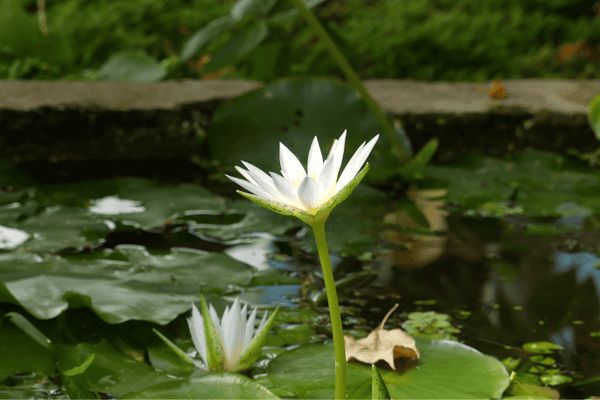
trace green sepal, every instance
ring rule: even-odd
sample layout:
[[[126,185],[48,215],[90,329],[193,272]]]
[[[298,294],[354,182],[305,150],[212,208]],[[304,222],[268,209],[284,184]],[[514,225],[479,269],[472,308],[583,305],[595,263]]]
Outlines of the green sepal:
[[[193,359],[176,345],[154,328],[152,329],[156,335],[157,334],[170,349],[173,350],[176,355],[185,362],[201,369],[204,369],[204,366],[200,364],[200,363]]]
[[[280,307],[277,307],[271,316],[267,320],[261,330],[259,331],[235,364],[233,368],[233,372],[246,370],[252,367],[256,360],[265,342],[278,313]]]
[[[302,219],[298,214],[309,214],[304,211],[292,206],[277,202],[265,199],[256,195],[237,190],[237,193],[245,197],[249,200],[261,206],[283,215],[294,216]]]
[[[353,192],[369,170],[370,166],[368,162],[367,162],[364,168],[339,192],[326,203],[323,206],[315,215],[310,215],[310,219],[303,219],[303,221],[310,225],[321,222],[325,222],[333,209],[336,206],[342,202]]]
[[[371,367],[372,371],[372,399],[392,399],[385,384],[377,368],[372,363]]]
[[[595,96],[590,103],[590,106],[588,115],[588,119],[589,123],[597,138],[600,140],[600,95]]]
[[[202,315],[204,326],[207,356],[208,360],[205,360],[209,371],[218,372],[222,372],[226,371],[225,366],[225,352],[223,343],[219,333],[215,327],[205,300],[203,296],[201,296]]]
[[[316,223],[323,222],[327,219],[334,207],[338,205],[348,197],[364,177],[370,168],[367,162],[364,168],[339,192],[326,203],[321,208],[317,213],[313,214],[289,205],[265,199],[261,197],[238,190],[237,193],[243,196],[257,204],[280,214],[297,217],[309,225]]]

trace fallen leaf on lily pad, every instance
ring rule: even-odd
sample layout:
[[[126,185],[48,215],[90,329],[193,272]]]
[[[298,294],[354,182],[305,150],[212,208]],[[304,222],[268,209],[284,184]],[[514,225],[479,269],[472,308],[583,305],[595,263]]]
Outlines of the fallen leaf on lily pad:
[[[388,313],[384,318],[380,326],[371,332],[367,337],[357,340],[348,334],[344,336],[345,341],[346,359],[348,362],[354,359],[367,364],[374,364],[380,360],[384,360],[395,370],[395,359],[400,357],[409,358],[420,358],[420,353],[416,347],[414,338],[400,329],[387,330],[383,329],[385,323],[391,314],[398,306],[397,303]]]

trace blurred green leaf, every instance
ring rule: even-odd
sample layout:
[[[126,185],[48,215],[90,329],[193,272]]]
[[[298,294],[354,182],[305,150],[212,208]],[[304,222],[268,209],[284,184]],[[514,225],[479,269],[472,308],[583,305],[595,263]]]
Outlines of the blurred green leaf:
[[[277,2],[279,0],[238,0],[234,5],[231,10],[230,14],[233,20],[237,22],[247,16],[251,16],[256,17],[266,16],[273,7]]]
[[[166,69],[153,58],[148,55],[142,50],[123,50],[112,54],[98,70],[99,77],[103,79],[118,80],[138,82],[159,82],[168,75]]]
[[[547,342],[543,341],[544,342],[531,342],[523,344],[523,349],[531,352],[543,354],[551,354],[555,350],[562,350],[563,348],[562,346],[555,344],[551,342]]]
[[[52,345],[49,339],[28,320],[20,314],[15,312],[10,312],[6,314],[5,313],[5,317],[9,317],[12,323],[13,323],[17,326],[25,333],[34,340],[40,345],[48,350],[52,350]]]
[[[42,33],[38,24],[36,15],[27,15],[26,8],[27,2],[16,0],[2,0],[0,3],[0,43],[4,50],[22,57],[29,56],[33,54],[40,55],[46,60],[61,64],[69,64],[73,62],[74,56],[74,52],[65,40],[60,36],[60,32],[51,32],[52,34],[46,37]]]
[[[213,39],[221,34],[233,26],[235,22],[231,18],[230,16],[225,16],[212,21],[203,28],[190,37],[186,42],[178,58],[183,62],[186,62],[200,51],[206,45]]]
[[[400,173],[403,178],[409,181],[413,181],[419,179],[423,179],[425,175],[425,169],[437,150],[439,141],[435,138],[428,141],[426,145],[405,165],[400,169]]]
[[[79,366],[75,367],[63,372],[63,375],[69,376],[73,376],[82,374],[86,371],[93,361],[95,356],[94,352],[88,356],[88,358]]]
[[[253,24],[246,30],[240,32],[228,42],[213,53],[209,62],[203,68],[203,73],[208,73],[215,72],[227,66],[234,65],[246,56],[258,46],[267,36],[269,31],[266,22],[261,20]]]

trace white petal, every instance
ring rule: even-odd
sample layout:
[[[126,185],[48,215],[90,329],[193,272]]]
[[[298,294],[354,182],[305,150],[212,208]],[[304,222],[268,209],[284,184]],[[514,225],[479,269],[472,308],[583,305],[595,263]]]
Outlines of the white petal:
[[[242,161],[241,162],[245,165],[248,170],[249,174],[258,185],[268,192],[271,192],[274,186],[273,181],[267,174],[258,168],[249,163]]]
[[[332,155],[334,164],[333,169],[334,167],[334,175],[336,180],[339,171],[341,167],[344,151],[345,146],[346,130],[345,130],[337,143],[335,149],[332,148]]]
[[[336,188],[339,190],[353,178],[356,172],[349,178],[350,172],[355,168],[354,166],[358,161],[363,150],[365,146],[366,142],[363,142],[355,152],[347,164],[339,178],[337,182]]]
[[[299,184],[299,181],[306,176],[306,173],[303,166],[295,155],[280,142],[280,161],[281,167],[285,177],[297,186],[296,180]]]
[[[205,337],[204,325],[202,317],[196,306],[192,303],[192,317],[187,319],[191,334],[193,342],[204,364],[208,364],[206,348]]]
[[[324,166],[318,179],[319,183],[323,189],[323,193],[326,197],[329,193],[334,186],[336,182],[337,172],[334,176],[334,162],[333,157],[326,159]]]
[[[255,329],[254,328],[255,320],[257,312],[257,307],[255,307],[250,316],[247,322],[246,329],[246,330],[244,334],[244,348],[246,348],[251,342],[253,338]]]
[[[279,201],[291,204],[297,207],[299,200],[297,189],[290,182],[279,175],[275,173],[271,172],[271,176],[273,180],[275,186],[280,193],[284,197],[279,199]]]
[[[322,189],[319,183],[310,177],[306,177],[301,183],[298,189],[298,195],[302,203],[307,209],[311,209],[318,208],[321,204],[321,199]]]
[[[228,313],[223,315],[222,325],[224,336],[224,344],[228,357],[228,361],[232,366],[240,356],[243,348],[243,339],[244,337],[242,329],[242,320],[239,299],[237,297]]]
[[[336,186],[336,193],[340,190],[352,180],[360,170],[363,165],[371,152],[379,137],[379,135],[377,135],[372,139],[365,145],[361,145],[346,166],[343,172],[340,177]]]
[[[324,164],[322,155],[318,141],[316,135],[311,145],[308,156],[308,162],[307,166],[308,174],[309,175],[316,179],[318,179],[320,173],[322,169]]]
[[[231,180],[244,188],[253,194],[262,198],[271,200],[275,201],[279,201],[274,195],[266,191],[259,186],[255,184],[248,181],[245,181],[241,179],[229,176],[225,174],[225,176]]]
[[[238,166],[235,166],[236,170],[245,178],[251,183],[258,185],[258,184],[247,171],[242,168]]]
[[[342,162],[345,143],[345,139],[347,130],[345,130],[341,136],[340,139],[335,141],[319,177],[319,182],[323,188],[323,193],[326,197],[330,195],[333,188],[336,187],[337,176]]]

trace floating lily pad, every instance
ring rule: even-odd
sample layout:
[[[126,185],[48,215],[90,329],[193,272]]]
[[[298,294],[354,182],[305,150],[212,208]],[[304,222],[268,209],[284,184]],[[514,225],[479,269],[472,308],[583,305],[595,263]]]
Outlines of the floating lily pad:
[[[234,99],[219,108],[212,120],[208,140],[211,158],[218,160],[233,171],[234,165],[241,165],[240,161],[244,160],[266,171],[280,171],[279,142],[284,143],[304,164],[313,138],[317,136],[325,156],[334,141],[348,128],[345,153],[346,162],[360,145],[378,134],[382,135],[368,160],[375,172],[370,172],[364,180],[368,181],[382,166],[399,167],[398,162],[391,154],[389,145],[376,119],[352,86],[332,79],[312,78],[286,78],[273,83]],[[396,130],[407,151],[411,155],[410,143],[403,130]]]
[[[248,267],[224,254],[210,253],[189,249],[174,249],[166,255],[153,255],[140,246],[118,246],[114,255],[101,259],[94,258],[71,261],[59,256],[42,256],[31,253],[9,253],[0,255],[0,301],[21,305],[37,318],[46,319],[55,317],[68,308],[88,307],[108,323],[118,323],[130,320],[143,320],[166,324],[191,308],[192,301],[199,301],[200,293],[221,292],[229,286],[248,286],[253,278],[252,268]]]
[[[50,350],[39,344],[32,338],[27,335],[7,318],[2,319],[0,316],[0,352],[2,361],[0,363],[0,382],[8,376],[21,372],[33,372],[41,376],[47,376],[54,374],[56,361],[53,354]]]
[[[53,251],[68,247],[80,247],[89,246],[96,242],[99,237],[103,237],[111,231],[110,226],[105,223],[102,218],[91,216],[86,210],[81,208],[55,206],[47,208],[37,215],[34,215],[14,225],[32,236],[31,240],[24,242],[20,247],[33,251]]]
[[[492,210],[495,214],[515,213],[515,210],[527,216],[558,216],[567,215],[572,216],[575,210],[589,216],[591,210],[596,213],[600,213],[600,172],[589,168],[585,168],[561,155],[538,151],[526,151],[511,160],[503,160],[479,156],[475,153],[465,156],[462,161],[452,166],[430,166],[426,173],[427,177],[443,181],[448,187],[448,201],[472,209]],[[499,207],[504,207],[510,201],[514,201],[515,206],[509,209],[498,211]],[[569,202],[576,202],[577,208],[563,206]]]
[[[242,375],[227,373],[220,374],[210,374],[198,377],[184,379],[158,384],[141,391],[137,391],[122,397],[127,399],[132,398],[152,399],[181,398],[216,399],[279,399],[279,397],[257,382]]]
[[[86,369],[85,374],[88,388],[120,397],[127,393],[140,390],[147,387],[172,380],[163,373],[159,373],[142,361],[138,361],[119,351],[104,339],[97,344],[81,343],[74,346],[57,345],[57,357],[61,367],[64,370],[79,366],[93,354],[95,355],[91,365]]]
[[[392,398],[500,398],[509,383],[509,376],[503,364],[495,358],[481,354],[476,350],[458,342],[443,340],[430,340],[416,337],[416,344],[421,354],[417,367],[401,372],[379,370]],[[300,398],[331,398],[334,393],[335,370],[333,344],[304,345],[291,351],[283,353],[270,363],[268,370],[270,380],[279,387],[290,391]],[[348,392],[350,393],[360,384],[371,377],[371,365],[348,363]],[[354,393],[362,397],[367,397],[365,393]]]
[[[555,350],[562,350],[563,348],[562,346],[555,344],[551,342],[531,342],[523,344],[523,347],[525,350],[536,353],[547,354],[551,354]],[[537,362],[536,360],[533,361]]]

